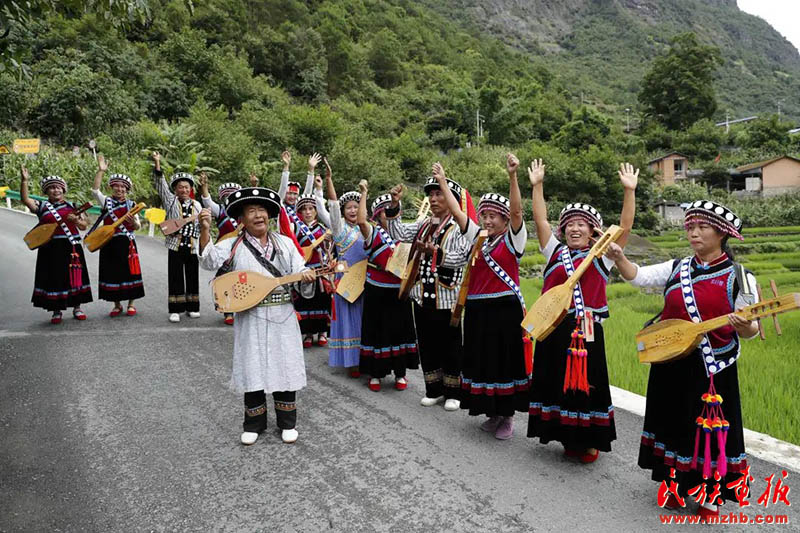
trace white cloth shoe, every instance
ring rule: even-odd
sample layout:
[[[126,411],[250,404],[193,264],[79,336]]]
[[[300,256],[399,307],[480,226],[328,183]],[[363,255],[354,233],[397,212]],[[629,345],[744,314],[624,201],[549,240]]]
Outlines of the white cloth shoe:
[[[240,438],[242,445],[252,445],[257,441],[259,434],[254,432],[243,432]]]
[[[282,439],[284,443],[293,443],[297,440],[298,436],[298,431],[295,429],[286,429],[282,431]]]
[[[188,312],[188,316],[191,318],[198,318],[200,317],[200,313],[198,312]]]
[[[427,407],[435,405],[443,400],[444,400],[444,396],[440,396],[435,398],[431,398],[426,396],[421,399],[421,405]]]
[[[455,399],[450,398],[452,399],[447,399],[444,404],[444,409],[447,411],[454,411],[459,410],[460,406],[460,401]]]
[[[169,316],[169,321],[173,323],[181,322],[180,321],[180,315],[177,313],[171,313]]]

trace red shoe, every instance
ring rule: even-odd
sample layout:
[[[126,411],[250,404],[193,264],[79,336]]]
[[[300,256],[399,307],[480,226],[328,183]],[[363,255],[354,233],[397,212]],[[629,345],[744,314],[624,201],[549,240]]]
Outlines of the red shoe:
[[[109,317],[115,317],[119,316],[122,312],[122,308],[120,307],[114,307],[109,314]]]
[[[127,308],[127,313],[125,313],[129,316],[135,316],[137,313],[137,311],[135,307],[131,305],[130,304]]]
[[[697,516],[699,516],[702,522],[709,522],[709,517],[715,517],[714,523],[719,523],[717,519],[719,518],[719,508],[713,511],[701,505],[698,509]]]
[[[354,368],[349,371],[349,376],[352,378],[360,378],[361,376],[360,370],[358,368]]]
[[[303,339],[303,347],[305,348],[309,348],[311,347],[313,343],[311,338],[307,337]]]
[[[580,455],[580,462],[585,464],[589,464],[594,462],[598,459],[599,455],[599,450],[595,450],[594,454],[585,453],[585,452]]]
[[[380,380],[376,378],[372,378],[368,384],[368,386],[371,391],[378,392],[381,390],[381,385]]]
[[[73,312],[73,317],[78,320],[82,321],[87,319],[86,315],[82,310],[78,309],[74,309]]]
[[[664,506],[664,508],[672,510],[679,509],[682,507],[680,503],[676,497],[672,494],[669,494],[666,502]]]
[[[395,388],[398,390],[403,391],[401,390],[406,390],[408,383],[407,379],[405,377],[401,377],[396,379],[395,384]]]
[[[224,323],[227,325],[232,326],[234,323],[234,319],[233,315],[226,315],[224,318]]]
[[[51,320],[51,324],[60,324],[62,321],[62,314],[61,312],[57,312],[52,315]]]
[[[318,338],[317,344],[322,347],[326,346],[328,343],[327,337],[323,334],[320,334]]]

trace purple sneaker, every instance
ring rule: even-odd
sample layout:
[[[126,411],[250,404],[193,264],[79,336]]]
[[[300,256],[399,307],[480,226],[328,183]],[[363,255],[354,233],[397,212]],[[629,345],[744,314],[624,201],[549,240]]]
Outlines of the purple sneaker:
[[[489,432],[495,432],[502,421],[504,417],[500,416],[495,416],[493,417],[489,417],[485,422],[481,424],[480,428],[484,431]]]
[[[511,438],[513,434],[513,417],[503,417],[497,428],[495,433],[495,437],[500,440],[506,440]]]

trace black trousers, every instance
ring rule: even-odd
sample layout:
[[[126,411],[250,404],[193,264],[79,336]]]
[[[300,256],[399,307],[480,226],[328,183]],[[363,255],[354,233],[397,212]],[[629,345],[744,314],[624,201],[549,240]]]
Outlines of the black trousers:
[[[426,397],[433,398],[443,396],[448,399],[460,399],[460,378],[462,351],[462,343],[461,328],[449,326],[452,311],[427,308],[421,307],[414,301],[414,313],[418,342],[418,348],[425,381]]]
[[[169,295],[168,304],[169,313],[198,312],[200,308],[199,299],[199,263],[198,256],[192,253],[191,248],[181,246],[178,251],[168,250],[168,291]]]
[[[267,417],[266,396],[263,390],[247,392],[244,395],[245,412],[243,426],[243,431],[259,433],[263,432],[267,426]],[[278,428],[282,429],[294,429],[296,424],[296,391],[277,391],[272,393]]]

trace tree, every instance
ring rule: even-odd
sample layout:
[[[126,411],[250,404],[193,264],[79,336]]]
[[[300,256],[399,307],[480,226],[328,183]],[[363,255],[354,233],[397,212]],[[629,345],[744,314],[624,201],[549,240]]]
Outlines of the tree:
[[[715,46],[701,44],[694,33],[685,33],[672,38],[670,50],[666,54],[656,58],[643,80],[642,87],[638,97],[645,110],[645,115],[656,120],[672,130],[684,129],[700,119],[712,117],[717,108],[715,93],[712,82],[713,74],[722,63],[720,52]]]

